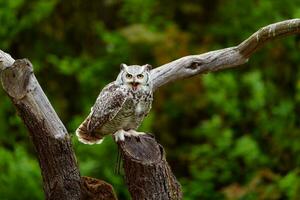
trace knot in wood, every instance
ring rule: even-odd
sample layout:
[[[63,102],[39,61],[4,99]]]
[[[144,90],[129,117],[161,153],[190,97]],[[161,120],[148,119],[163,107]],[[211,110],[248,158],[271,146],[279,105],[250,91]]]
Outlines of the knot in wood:
[[[192,61],[192,63],[191,64],[186,67],[193,70],[200,68],[199,67],[204,63],[202,61]]]

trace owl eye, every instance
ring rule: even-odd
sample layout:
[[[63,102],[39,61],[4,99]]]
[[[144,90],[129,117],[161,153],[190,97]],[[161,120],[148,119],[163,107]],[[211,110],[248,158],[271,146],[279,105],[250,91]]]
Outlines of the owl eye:
[[[138,74],[137,77],[139,79],[141,79],[145,76],[142,74]]]
[[[131,74],[126,74],[126,78],[130,78],[128,79],[132,78],[132,75]]]

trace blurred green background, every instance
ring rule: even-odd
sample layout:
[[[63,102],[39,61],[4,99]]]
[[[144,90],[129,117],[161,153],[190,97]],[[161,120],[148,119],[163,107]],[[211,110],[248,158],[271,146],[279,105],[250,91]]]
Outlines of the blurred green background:
[[[300,17],[300,0],[188,0],[159,0],[104,0],[100,1],[66,0],[62,1],[54,0],[0,0],[0,49],[10,53],[15,58],[28,57],[34,65],[36,75],[45,92],[72,136],[78,125],[86,116],[103,86],[115,79],[119,71],[119,64],[123,62],[129,64],[151,64],[155,67],[186,55],[196,54],[236,45],[245,39],[261,27],[281,20]],[[248,200],[265,199],[296,200],[300,198],[300,40],[299,35],[274,41],[259,51],[242,67],[196,77],[170,84],[159,89],[156,93],[152,111],[142,125],[141,130],[154,133],[157,139],[165,148],[168,160],[176,176],[182,185],[185,200],[211,199],[216,200]],[[1,88],[0,98],[0,200],[43,199],[41,176],[35,153],[27,132],[9,99]],[[118,150],[111,137],[107,137],[101,145],[88,146],[80,143],[72,137],[74,147],[80,166],[81,174],[103,179],[112,184],[121,200],[130,199],[122,175],[113,174]]]

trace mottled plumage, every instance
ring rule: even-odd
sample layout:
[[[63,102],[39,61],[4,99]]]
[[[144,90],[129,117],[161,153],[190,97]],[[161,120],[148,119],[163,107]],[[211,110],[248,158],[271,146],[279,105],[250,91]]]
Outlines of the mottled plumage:
[[[151,104],[153,99],[152,86],[150,75],[149,76],[150,65],[146,65],[140,66],[136,65],[128,66],[122,63],[121,70],[116,80],[103,88],[98,97],[88,116],[76,131],[79,141],[89,144],[101,143],[104,136],[106,135],[113,134],[119,131],[129,131],[127,135],[138,128],[145,116],[147,115],[151,108]],[[124,136],[120,136],[122,141]]]

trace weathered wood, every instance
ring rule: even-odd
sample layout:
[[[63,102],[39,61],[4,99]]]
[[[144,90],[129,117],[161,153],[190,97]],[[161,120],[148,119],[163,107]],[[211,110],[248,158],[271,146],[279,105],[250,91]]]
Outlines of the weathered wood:
[[[133,200],[178,200],[182,199],[182,194],[181,187],[172,172],[166,160],[165,156],[165,152],[162,146],[156,142],[156,140],[148,135],[142,135],[138,137],[126,137],[125,142],[118,142],[119,148],[121,149],[121,153],[123,160],[123,165],[125,173],[126,183],[128,187],[130,193]]]
[[[20,116],[23,120],[27,127],[36,150],[42,174],[44,185],[44,190],[46,195],[46,199],[81,199],[81,180],[75,157],[67,131],[52,107],[37,81],[33,73],[33,69],[31,63],[25,59],[20,60],[16,60],[12,66],[4,69],[1,74],[1,79],[3,87],[16,107]]]
[[[104,194],[113,194],[112,187],[107,187],[107,183],[102,190],[107,192],[90,198],[92,193],[85,193],[92,184],[86,184],[85,179],[81,179],[75,156],[68,133],[66,129],[52,107],[34,75],[31,63],[25,59],[14,61],[12,66],[6,66],[1,73],[1,81],[4,89],[16,107],[20,116],[29,130],[31,139],[35,147],[41,169],[43,179],[43,183],[46,199],[53,200],[60,200],[64,199],[69,200],[84,199],[104,199]],[[88,188],[83,191],[82,188]],[[89,194],[89,198],[85,197]],[[109,198],[114,200],[117,198]]]
[[[151,71],[151,76],[153,80],[154,90],[158,88],[163,85],[176,80],[193,76],[199,74],[207,73],[234,67],[241,65],[247,62],[251,55],[266,44],[268,42],[274,39],[284,36],[300,33],[300,19],[291,19],[266,26],[260,29],[252,35],[247,39],[237,46],[209,52],[203,54],[197,55],[193,55],[187,56],[163,65],[152,70]]]
[[[14,61],[15,61],[9,54],[4,52],[1,49],[0,52],[0,74],[1,72],[1,71],[8,67],[11,67],[9,66],[13,65]]]

